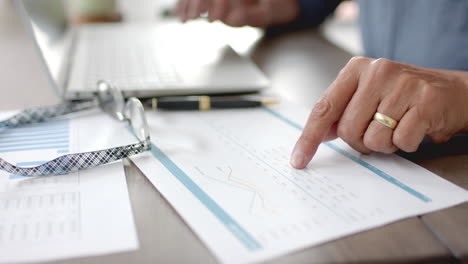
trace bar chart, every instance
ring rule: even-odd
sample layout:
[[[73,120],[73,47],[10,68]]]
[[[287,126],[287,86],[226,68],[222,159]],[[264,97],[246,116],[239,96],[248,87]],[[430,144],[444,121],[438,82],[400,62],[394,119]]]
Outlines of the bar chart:
[[[59,120],[50,122],[20,127],[19,128],[7,129],[0,131],[0,153],[4,153],[24,151],[39,150],[47,149],[51,150],[55,150],[59,153],[69,153],[69,119]]]
[[[11,161],[16,165],[23,167],[37,166],[46,162],[48,160],[43,160],[23,161],[21,153],[33,151],[45,151],[59,155],[69,153],[70,122],[67,118],[63,120],[57,120],[10,129],[6,129],[0,132],[0,155],[14,154],[16,159]],[[10,175],[9,179],[20,179],[24,177],[19,175]]]

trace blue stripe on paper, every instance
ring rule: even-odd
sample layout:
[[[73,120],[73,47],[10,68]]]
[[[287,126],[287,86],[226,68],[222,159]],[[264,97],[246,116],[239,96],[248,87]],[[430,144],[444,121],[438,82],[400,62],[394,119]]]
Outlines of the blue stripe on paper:
[[[323,144],[341,154],[364,167],[368,169],[383,179],[392,184],[403,190],[424,202],[432,202],[431,198],[430,198],[398,180],[390,175],[374,166],[359,158],[347,152],[341,148],[330,142],[325,142]],[[293,127],[301,131],[303,130],[303,127],[284,116],[273,110],[271,108],[263,107],[263,109],[277,118],[288,124]]]
[[[68,144],[66,145],[53,145],[37,147],[32,147],[16,148],[4,149],[0,149],[0,153],[12,152],[21,151],[41,150],[46,149],[63,149],[68,148]]]

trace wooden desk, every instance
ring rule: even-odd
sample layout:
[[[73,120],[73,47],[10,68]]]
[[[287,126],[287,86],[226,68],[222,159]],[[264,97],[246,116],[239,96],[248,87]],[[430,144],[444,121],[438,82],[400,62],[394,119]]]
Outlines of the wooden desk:
[[[431,263],[445,263],[453,261],[457,258],[463,262],[468,264],[468,203],[456,207],[419,217],[412,218],[291,254],[274,260],[269,263],[406,263],[410,262]],[[214,257],[139,170],[133,164],[127,164],[125,168],[131,201],[141,249],[135,251],[102,256],[58,261],[53,263],[216,263]],[[330,44],[314,31],[304,31],[261,40],[249,53],[272,80],[272,89],[293,101],[310,107],[328,85],[351,56]],[[24,107],[39,103],[56,101],[48,87],[37,85],[36,80],[41,78],[39,73],[28,70],[28,59],[32,54],[21,52],[25,39],[20,37],[15,38],[18,27],[16,19],[9,17],[8,22],[0,21],[0,59],[0,68],[1,92],[0,103],[1,108],[8,109]],[[468,189],[468,156],[464,155],[424,158],[415,158],[419,164],[449,180]],[[431,151],[430,145],[426,151]]]

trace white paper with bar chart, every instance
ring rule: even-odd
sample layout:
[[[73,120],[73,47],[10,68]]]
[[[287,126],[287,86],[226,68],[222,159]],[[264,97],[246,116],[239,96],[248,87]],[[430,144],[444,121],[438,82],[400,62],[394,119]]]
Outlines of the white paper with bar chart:
[[[395,155],[361,155],[339,140],[323,143],[313,160],[305,170],[294,170],[289,164],[289,157],[293,147],[301,132],[309,111],[284,104],[269,108],[198,112],[147,112],[154,146],[149,154],[133,159],[152,182],[220,260],[227,263],[241,263],[262,261],[276,256],[382,225],[408,217],[418,215],[457,204],[468,200],[468,192],[418,166]]]
[[[112,164],[63,176],[27,177],[0,172],[0,263],[39,261],[45,261],[62,258],[111,253],[136,249],[138,246],[123,167],[121,161]],[[71,119],[66,119],[2,130],[0,132],[0,157],[17,166],[29,167],[38,165],[64,154],[95,150],[135,141],[122,124],[103,114],[93,111]],[[2,120],[9,114],[1,114]]]

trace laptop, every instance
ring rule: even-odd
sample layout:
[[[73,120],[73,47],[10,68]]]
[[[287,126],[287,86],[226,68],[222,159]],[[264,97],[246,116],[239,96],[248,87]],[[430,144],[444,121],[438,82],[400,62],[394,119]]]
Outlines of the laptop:
[[[126,97],[134,96],[144,98],[160,96],[253,93],[261,90],[269,86],[269,81],[264,75],[250,60],[239,55],[231,47],[215,36],[212,31],[176,22],[146,23],[148,24],[112,23],[73,25],[69,23],[66,14],[65,0],[16,0],[16,6],[23,21],[36,46],[41,59],[53,85],[61,97],[68,100],[88,99],[94,96],[97,81],[105,79],[121,89]]]

